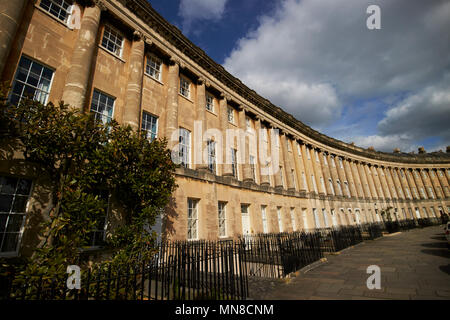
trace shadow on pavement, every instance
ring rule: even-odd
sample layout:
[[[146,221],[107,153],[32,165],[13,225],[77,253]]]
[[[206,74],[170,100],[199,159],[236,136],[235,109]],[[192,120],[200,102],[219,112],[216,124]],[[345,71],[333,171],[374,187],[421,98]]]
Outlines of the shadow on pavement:
[[[420,251],[423,252],[423,253],[432,255],[441,257],[450,258],[450,251],[446,248],[444,249],[436,249],[434,250],[430,249],[426,249]]]
[[[441,236],[430,237],[430,239],[438,240],[442,241],[446,241],[445,235],[444,237],[443,235]]]
[[[424,247],[431,248],[447,248],[447,243],[445,242],[432,242],[434,243],[430,243],[420,244]]]
[[[450,276],[450,263],[449,265],[441,266],[438,268],[445,273],[449,274]]]

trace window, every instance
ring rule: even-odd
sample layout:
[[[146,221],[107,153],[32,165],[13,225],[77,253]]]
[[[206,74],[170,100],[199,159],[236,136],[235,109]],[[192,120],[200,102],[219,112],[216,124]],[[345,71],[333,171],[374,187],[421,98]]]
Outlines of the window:
[[[283,170],[282,166],[279,166],[279,170],[281,185],[284,186],[283,175]]]
[[[188,199],[188,215],[187,224],[188,222],[187,229],[187,239],[190,240],[194,240],[198,238],[198,200],[190,199]]]
[[[306,173],[302,172],[302,178],[304,187],[306,191],[308,191],[308,187],[305,174]]]
[[[313,185],[314,191],[314,192],[318,193],[318,191],[314,175],[311,175],[311,180]]]
[[[315,227],[318,228],[322,227],[320,225],[320,223],[319,218],[317,213],[317,209],[315,208],[313,208],[313,214],[315,223]]]
[[[432,170],[431,173],[432,177],[435,178],[436,176],[434,170]]]
[[[406,192],[409,199],[413,199],[412,198],[409,188],[406,188]]]
[[[293,231],[296,231],[297,229],[295,217],[295,208],[291,207],[290,210],[291,221],[292,225]]]
[[[430,207],[431,213],[433,218],[434,217],[435,218],[436,217],[436,213],[435,212],[434,207]]]
[[[420,187],[420,192],[423,198],[426,198],[425,191],[424,193],[424,188],[422,187]]]
[[[402,179],[405,177],[404,174],[403,170],[400,170],[400,174]]]
[[[326,209],[324,208],[322,208],[322,212],[325,226],[325,228],[329,227],[327,215]]]
[[[9,99],[12,105],[18,105],[24,97],[28,97],[45,105],[47,102],[53,77],[54,71],[49,68],[22,55],[17,70]]]
[[[435,197],[432,187],[428,187],[428,192],[432,199],[435,199]]]
[[[228,120],[230,123],[234,123],[234,112],[233,108],[232,108],[228,106],[227,108],[227,112]]]
[[[338,188],[340,197],[341,196],[343,195],[341,184],[339,180],[336,181]]]
[[[328,165],[327,158],[326,154],[324,153],[323,152],[323,156],[324,164],[327,165]]]
[[[89,247],[104,246],[105,244],[105,238],[107,218],[109,209],[109,193],[105,190],[94,190],[94,195],[98,196],[98,199],[103,201],[103,215],[97,218],[95,230],[91,232],[87,235],[87,242]]]
[[[316,162],[319,162],[319,158],[317,150],[314,150]]]
[[[146,132],[146,137],[151,141],[152,141],[157,138],[158,124],[158,118],[144,111],[143,113],[142,120],[141,129]]]
[[[216,151],[215,142],[211,140],[208,140],[207,143],[208,161],[208,169],[213,173],[217,172],[216,171]]]
[[[277,207],[277,212],[278,222],[279,228],[279,232],[283,232],[282,216],[281,215],[281,207]]]
[[[186,129],[180,127],[179,132],[179,156],[180,164],[186,168],[190,168],[190,131]]]
[[[72,7],[71,5],[72,1],[60,0],[41,0],[40,5],[40,7],[63,22],[67,22],[70,15],[70,12]]]
[[[412,189],[413,189],[414,194],[416,198],[419,198],[419,196],[417,192],[417,190],[414,186]]]
[[[339,157],[339,165],[342,170],[343,168],[343,163],[342,158]]]
[[[403,217],[403,219],[407,219],[406,212],[404,208],[401,208]]]
[[[306,148],[307,158],[309,161],[310,159],[310,152],[309,148]]]
[[[250,167],[252,175],[252,178],[255,183],[256,181],[256,170],[255,157],[251,155],[250,154],[250,159],[249,157],[250,163]]]
[[[403,199],[404,197],[404,195],[401,189],[401,187],[398,187],[398,192]]]
[[[347,181],[344,181],[344,185],[346,190],[347,195],[350,199],[351,196],[349,188],[348,183]]]
[[[162,64],[161,60],[156,57],[152,55],[148,55],[147,58],[146,68],[145,70],[146,74],[159,81],[161,80],[161,70]]]
[[[267,219],[266,212],[266,206],[262,205],[264,206],[261,206],[261,214],[263,229],[263,233],[267,233],[268,231]]]
[[[302,157],[300,156],[302,156],[301,152],[301,148],[299,143],[297,143],[297,146],[298,156]]]
[[[241,209],[242,227],[242,231],[244,235],[248,235],[253,232],[251,229],[250,215],[249,212],[249,205],[247,204],[241,204]]]
[[[18,178],[0,176],[0,254],[14,254],[18,252],[19,245],[23,230],[24,223],[32,184],[31,180]]]
[[[180,94],[185,97],[189,99],[190,97],[190,82],[185,78],[181,76],[180,77]]]
[[[424,179],[427,179],[427,176],[425,171],[422,171],[422,175]]]
[[[426,207],[423,207],[424,216],[427,218],[429,217],[428,213],[426,209]]]
[[[249,131],[251,130],[251,124],[250,119],[251,118],[247,117],[245,119],[246,126],[246,130]]]
[[[294,169],[291,169],[291,175],[295,190],[296,188],[297,190],[297,184],[296,180],[295,173]]]
[[[231,151],[231,157],[232,173],[235,178],[238,179],[238,175],[237,162],[237,150],[232,148]]]
[[[335,159],[334,156],[329,157],[331,158],[333,168],[334,167],[336,167],[335,163]]]
[[[418,180],[419,177],[418,173],[415,169],[414,171],[415,176]]]
[[[115,98],[114,98],[99,91],[94,90],[90,109],[94,114],[96,120],[101,122],[105,124],[111,122],[113,116],[114,108]]]
[[[335,195],[335,192],[333,183],[331,178],[327,181],[329,181],[330,190],[331,190],[333,195]]]
[[[207,93],[206,94],[206,110],[213,112],[214,112],[214,100],[213,96]]]
[[[218,212],[219,232],[219,237],[225,237],[227,236],[226,227],[226,203],[224,202],[219,202],[218,205]]]
[[[123,43],[123,37],[118,31],[107,25],[106,25],[104,29],[103,37],[101,46],[110,52],[119,57],[122,57]]]
[[[323,177],[320,177],[321,186],[324,193],[326,193],[326,190]]]
[[[437,171],[439,172],[439,176],[442,177],[443,177],[443,173],[442,170]]]

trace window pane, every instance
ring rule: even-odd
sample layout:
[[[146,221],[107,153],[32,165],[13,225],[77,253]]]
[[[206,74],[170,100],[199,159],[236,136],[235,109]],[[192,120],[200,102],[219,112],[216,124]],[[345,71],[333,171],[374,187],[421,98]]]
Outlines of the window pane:
[[[24,213],[26,210],[26,205],[28,200],[28,196],[20,196],[16,195],[14,201],[13,209],[12,212],[19,213]]]
[[[1,248],[1,252],[15,252],[17,247],[19,233],[6,233],[5,235],[4,233],[4,238],[3,243]],[[0,235],[1,237],[1,233]]]
[[[8,224],[6,232],[19,232],[23,222],[24,215],[14,214],[10,215],[9,214]]]
[[[25,195],[29,195],[31,187],[31,180],[21,179],[20,178],[17,188],[17,194]]]
[[[10,212],[11,209],[14,196],[12,195],[0,195],[0,212]]]

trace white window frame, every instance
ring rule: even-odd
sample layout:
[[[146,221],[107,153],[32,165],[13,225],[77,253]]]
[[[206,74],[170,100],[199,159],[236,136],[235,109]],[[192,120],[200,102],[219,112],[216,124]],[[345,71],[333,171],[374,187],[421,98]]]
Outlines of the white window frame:
[[[237,149],[233,148],[230,149],[231,153],[231,160],[232,172],[233,176],[237,179],[239,179],[239,175],[237,163]]]
[[[311,177],[312,182],[315,194],[316,193],[318,193],[318,190],[315,179],[314,174],[312,174]]]
[[[214,98],[212,94],[206,93],[206,98],[205,96],[206,102],[206,110],[207,110],[213,113],[215,112],[214,109]]]
[[[104,124],[111,122],[114,117],[115,106],[115,102],[116,98],[101,91],[94,88],[93,93],[92,99],[91,101],[90,112],[94,113],[95,118],[97,121],[101,121]],[[102,113],[98,111],[103,96],[106,99],[105,108]],[[97,93],[98,95],[98,99],[94,101],[95,94]],[[110,115],[109,112],[104,113],[109,110],[111,110],[111,114]],[[112,101],[112,105],[108,102]]]
[[[256,184],[257,183],[256,174],[256,166],[255,157],[252,155],[249,156],[250,167],[252,174],[253,180]]]
[[[309,189],[308,186],[305,173],[303,171],[302,174],[302,178],[304,186],[306,191],[308,192]]]
[[[219,232],[219,237],[222,238],[227,237],[227,228],[226,209],[227,203],[222,201],[219,201],[218,204],[218,212]]]
[[[313,214],[315,225],[315,227],[316,229],[321,228],[320,220],[318,214],[317,215],[317,210],[316,208],[312,208]]]
[[[277,207],[277,216],[278,220],[279,230],[280,233],[285,232],[282,230],[284,230],[283,226],[282,219],[281,207]]]
[[[212,173],[216,173],[217,168],[216,159],[216,145],[215,141],[212,140],[208,140],[207,142],[208,162],[208,168]]]
[[[331,178],[328,179],[329,182],[330,188],[334,197],[336,194],[334,188],[333,182]]]
[[[297,229],[297,225],[295,217],[295,208],[293,207],[290,208],[290,212],[292,227],[293,231],[296,231]]]
[[[159,122],[157,117],[145,111],[143,111],[142,117],[141,130],[147,132],[146,137],[151,141],[155,140],[157,138],[158,134],[158,126]],[[155,124],[155,132],[152,131],[153,125],[154,122]]]
[[[199,200],[197,199],[188,198],[188,204],[187,225],[187,240],[197,240],[198,238],[198,229],[199,231],[198,225],[199,221],[198,216],[198,208]],[[193,231],[195,231],[194,237],[193,235]]]
[[[10,209],[7,213],[6,211],[1,213],[7,216],[5,223],[5,229],[1,235],[0,233],[0,251],[2,247],[7,233],[17,233],[18,235],[16,245],[14,251],[10,251],[0,252],[0,257],[6,257],[17,256],[19,252],[21,246],[23,234],[28,213],[30,204],[31,197],[32,191],[33,193],[34,182],[30,179],[19,177],[8,176],[4,175],[0,175],[0,178],[8,178],[17,179],[16,185],[13,193],[5,193],[1,192],[1,194],[12,196],[12,200]],[[22,217],[22,222],[19,228],[19,232],[7,232],[9,220],[11,216],[15,216],[20,214]],[[24,212],[14,212],[14,207],[15,201],[17,196],[27,197]],[[19,194],[17,189],[19,184],[20,180],[28,180],[30,183],[30,189],[28,194]]]
[[[234,124],[234,109],[232,107],[228,106],[227,107],[227,116],[228,122]]]
[[[107,23],[104,27],[101,43],[101,47],[117,57],[122,58],[123,53],[124,41],[124,35],[118,30],[114,27],[108,24]],[[112,49],[108,48],[108,43],[112,43],[115,48],[116,46],[116,50],[114,52]],[[104,44],[105,36],[106,38],[106,44]],[[108,37],[106,34],[108,31]],[[120,41],[120,45],[119,43],[118,41]]]
[[[325,228],[328,228],[329,226],[327,213],[325,208],[322,208],[322,213],[324,220]]]
[[[51,15],[51,16],[64,23],[66,23],[70,20],[72,13],[74,3],[73,2],[75,1],[71,1],[61,0],[61,4],[55,2],[58,2],[54,0],[45,0],[49,2],[50,2],[50,6],[46,8],[44,7],[43,6],[43,1],[41,0],[39,4],[39,8]],[[59,11],[58,15],[54,15],[56,14],[50,10],[55,8],[56,7]],[[64,20],[60,16],[62,12],[66,13]],[[68,5],[66,9],[65,10],[64,5]]]
[[[301,157],[302,155],[301,151],[301,147],[299,143],[297,141],[297,146],[298,156]]]
[[[190,91],[191,81],[190,81],[185,77],[181,75],[180,76],[180,85],[179,94],[188,99],[190,99]]]
[[[9,95],[9,101],[11,102],[13,96],[18,96],[19,98],[17,104],[19,104],[24,97],[25,92],[25,88],[31,88],[35,90],[33,100],[37,101],[45,105],[47,104],[50,94],[55,72],[56,70],[31,58],[25,55],[22,55],[19,61],[19,63],[14,77],[14,81]],[[37,86],[28,83],[29,78],[33,74],[39,78],[31,77],[39,80]],[[23,59],[29,60],[30,64],[27,70],[23,69],[20,65]],[[33,65],[37,65],[41,68],[39,76],[31,71]],[[44,71],[52,71],[51,79],[44,78],[43,75]],[[14,93],[16,85],[22,85],[21,94]],[[19,80],[18,75],[19,77],[20,68],[26,76],[24,80]],[[49,81],[47,90],[43,90],[43,79]]]
[[[179,156],[180,164],[186,168],[190,168],[191,166],[191,132],[188,130],[184,128],[179,128]]]
[[[261,207],[261,214],[263,230],[263,233],[268,233],[268,229],[267,220],[266,210],[267,206],[263,205]]]
[[[324,165],[328,166],[328,164],[327,157],[325,153],[323,153]]]
[[[160,82],[161,81],[162,69],[162,60],[157,57],[153,54],[148,54],[146,58],[146,61],[145,74],[154,79]]]

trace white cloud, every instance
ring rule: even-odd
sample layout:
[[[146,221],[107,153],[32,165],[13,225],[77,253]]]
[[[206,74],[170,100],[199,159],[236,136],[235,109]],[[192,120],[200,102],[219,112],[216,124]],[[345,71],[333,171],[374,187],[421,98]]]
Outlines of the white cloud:
[[[381,148],[395,142],[405,147],[415,139],[425,139],[427,134],[440,135],[449,127],[434,117],[427,122],[422,117],[422,123],[410,115],[421,111],[400,111],[406,107],[405,103],[413,104],[413,99],[432,99],[431,89],[425,92],[423,88],[438,88],[445,82],[444,75],[450,68],[450,52],[449,41],[444,38],[450,28],[450,2],[443,0],[427,1],[393,0],[283,0],[273,16],[261,17],[259,27],[240,40],[224,64],[225,68],[263,96],[292,114],[300,120],[321,130],[332,121],[339,119],[343,107],[353,102],[376,98],[385,99],[409,92],[411,96],[409,100],[394,106],[379,125],[379,134],[359,140],[365,144],[371,142]],[[372,3],[381,7],[381,30],[367,30],[366,25],[366,7]],[[421,112],[420,114],[441,116],[445,115],[445,105],[435,102],[433,112]],[[405,118],[414,119],[414,127],[418,134],[408,128],[407,121],[398,120]],[[395,113],[407,112],[407,116],[396,118]],[[441,94],[433,99],[443,99]],[[431,130],[426,128],[433,125]]]
[[[194,21],[199,20],[220,20],[224,13],[227,0],[181,0],[179,7],[179,14],[183,20],[183,29],[187,34],[190,30],[191,26]]]
[[[418,145],[415,143],[425,138],[439,137],[439,142],[427,151],[434,151],[445,148],[442,147],[450,144],[450,80],[441,85],[428,87],[415,94],[412,94],[402,101],[396,104],[385,113],[385,117],[378,123],[378,128],[379,134],[366,137],[354,137],[355,143],[365,147],[374,146],[376,150],[391,151],[397,147],[406,152],[417,150]]]

